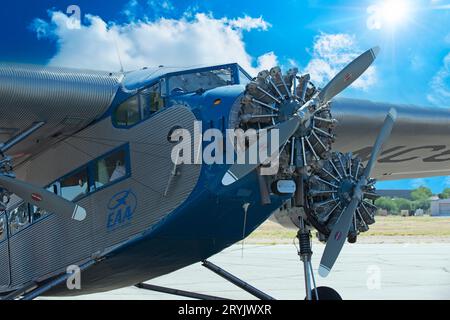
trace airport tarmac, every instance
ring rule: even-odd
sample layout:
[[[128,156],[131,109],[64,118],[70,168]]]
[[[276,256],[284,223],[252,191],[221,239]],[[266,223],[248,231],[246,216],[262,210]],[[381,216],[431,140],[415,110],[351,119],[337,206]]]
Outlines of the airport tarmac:
[[[346,244],[333,270],[326,279],[316,275],[317,286],[330,286],[336,289],[344,299],[450,299],[450,243],[420,243],[412,244],[387,243],[377,244],[357,243],[352,245]],[[293,245],[244,245],[243,257],[241,245],[235,245],[212,257],[209,260],[277,299],[304,299],[303,268],[296,253],[296,249]],[[198,263],[148,282],[152,284],[234,299],[253,299],[255,298],[205,268]],[[78,299],[185,299],[181,297],[130,287],[108,292],[74,297]],[[324,244],[314,243],[313,265],[316,271],[324,248]]]

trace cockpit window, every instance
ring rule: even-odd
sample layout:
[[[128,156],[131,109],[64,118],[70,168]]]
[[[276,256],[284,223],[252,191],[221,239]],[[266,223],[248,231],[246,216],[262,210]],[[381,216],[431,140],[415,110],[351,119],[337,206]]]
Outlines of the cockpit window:
[[[245,73],[242,69],[239,68],[239,81],[241,85],[245,85],[249,83],[252,80],[249,75]]]
[[[169,77],[169,95],[174,95],[187,93],[194,92],[200,89],[207,90],[222,86],[231,85],[233,84],[233,74],[231,68],[223,68],[206,71],[199,71],[190,73],[186,73]]]
[[[115,115],[116,124],[123,126],[127,126],[132,125],[140,121],[140,116],[139,103],[138,96],[133,96],[120,105],[117,109]]]
[[[118,126],[131,126],[150,117],[150,115],[158,111],[164,107],[164,100],[161,95],[160,84],[158,83],[141,91],[136,95],[123,102],[115,111],[113,118],[114,124]]]

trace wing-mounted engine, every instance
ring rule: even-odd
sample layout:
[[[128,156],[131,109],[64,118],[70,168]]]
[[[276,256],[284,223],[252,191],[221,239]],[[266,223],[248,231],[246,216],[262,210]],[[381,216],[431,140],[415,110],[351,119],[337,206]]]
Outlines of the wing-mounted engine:
[[[350,154],[332,153],[331,158],[324,162],[321,168],[306,178],[305,189],[306,198],[305,211],[308,220],[323,236],[328,237],[338,219],[349,204],[352,198],[353,189],[360,179],[365,169],[360,160],[354,157]],[[349,231],[348,238],[349,242],[355,242],[357,234],[369,230],[369,225],[375,223],[374,216],[377,209],[373,202],[377,198],[374,185],[376,181],[374,179],[370,179],[362,186],[363,198],[353,215],[351,227]]]
[[[376,197],[374,184],[375,180],[362,176],[365,169],[359,159],[353,158],[351,154],[344,154],[331,151],[335,136],[333,132],[337,122],[332,115],[332,104],[331,99],[345,89],[363,73],[375,59],[378,49],[374,48],[367,51],[357,58],[332,79],[322,90],[318,89],[311,83],[309,74],[298,75],[298,69],[290,69],[284,75],[278,67],[261,71],[255,79],[248,84],[239,105],[233,111],[234,115],[231,128],[266,130],[279,129],[281,146],[279,156],[279,169],[276,175],[260,177],[261,198],[264,204],[270,202],[269,193],[293,193],[292,188],[283,189],[283,182],[290,181],[290,186],[295,185],[293,198],[275,213],[274,220],[298,227],[299,215],[319,231],[319,239],[326,241],[334,227],[350,204],[354,196],[354,190],[361,190],[362,197],[353,214],[353,222],[346,236],[350,242],[356,241],[357,234],[368,230],[370,224],[374,223],[374,216],[377,209],[373,203]],[[231,168],[228,172],[233,178],[228,181],[237,180],[250,171],[251,165],[246,169]],[[296,125],[293,130],[284,128],[285,124],[294,121]]]
[[[290,69],[284,76],[279,68],[275,67],[269,71],[265,70],[260,72],[256,78],[246,86],[246,90],[239,106],[238,118],[230,125],[234,128],[249,129],[270,129],[287,120],[297,113],[306,113],[305,119],[289,141],[280,155],[280,162],[283,164],[280,177],[291,176],[295,169],[299,169],[303,172],[309,172],[316,165],[319,160],[329,157],[331,146],[334,141],[334,136],[332,132],[336,122],[332,117],[328,103],[319,107],[311,103],[307,108],[300,111],[305,102],[313,98],[318,91],[309,80],[309,75],[298,76],[298,69]]]

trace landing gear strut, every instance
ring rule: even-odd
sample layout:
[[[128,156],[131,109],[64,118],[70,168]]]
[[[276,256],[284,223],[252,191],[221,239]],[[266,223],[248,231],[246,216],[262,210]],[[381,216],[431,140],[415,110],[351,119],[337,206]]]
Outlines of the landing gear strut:
[[[305,282],[306,300],[312,300],[314,293],[315,300],[319,300],[315,280],[311,260],[312,253],[311,244],[311,232],[307,227],[303,218],[300,216],[300,226],[299,230],[297,234],[297,238],[299,241],[299,248],[298,255],[300,256],[300,260],[303,261]]]
[[[300,260],[303,262],[305,282],[305,291],[306,295],[305,300],[342,300],[341,296],[332,288],[323,286],[319,287],[316,286],[311,260],[312,255],[311,240],[311,231],[307,226],[303,218],[301,216],[299,219],[299,230],[297,234],[297,238],[299,241],[299,248],[298,255],[300,256]]]

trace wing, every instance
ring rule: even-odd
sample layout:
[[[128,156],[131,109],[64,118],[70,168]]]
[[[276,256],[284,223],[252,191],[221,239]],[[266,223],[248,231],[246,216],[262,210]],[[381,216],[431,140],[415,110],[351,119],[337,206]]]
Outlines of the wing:
[[[8,153],[17,157],[16,164],[51,145],[55,142],[83,128],[105,112],[111,104],[117,92],[123,77],[123,74],[113,73],[26,65],[8,64],[0,64],[0,143],[6,143],[19,134],[24,132],[38,122],[44,124],[32,133],[28,138],[10,149]]]
[[[339,121],[335,131],[337,136],[333,149],[337,151],[350,152],[360,157],[363,161],[367,161],[370,155],[372,146],[387,113],[392,106],[398,110],[398,117],[389,140],[385,145],[372,174],[373,177],[379,180],[391,180],[409,178],[450,175],[450,110],[441,108],[426,108],[407,105],[396,105],[359,100],[340,98],[332,101],[332,115]]]

